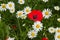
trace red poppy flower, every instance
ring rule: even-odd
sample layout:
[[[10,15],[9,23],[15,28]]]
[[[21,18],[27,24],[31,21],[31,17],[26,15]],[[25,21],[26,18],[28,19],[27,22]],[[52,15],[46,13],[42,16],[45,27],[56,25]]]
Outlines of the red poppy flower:
[[[43,17],[42,12],[39,10],[34,10],[28,14],[28,18],[34,21],[42,21]]]
[[[48,38],[44,38],[46,37],[42,38],[42,40],[48,40]]]

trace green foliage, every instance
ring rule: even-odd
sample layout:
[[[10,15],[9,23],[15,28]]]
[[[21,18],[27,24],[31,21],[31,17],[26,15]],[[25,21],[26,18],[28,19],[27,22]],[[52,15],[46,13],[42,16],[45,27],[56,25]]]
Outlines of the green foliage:
[[[48,19],[43,19],[42,24],[43,22],[44,27],[46,27],[44,31],[44,28],[43,30],[39,32],[37,37],[33,39],[32,40],[41,40],[41,38],[45,37],[46,36],[42,34],[45,33],[49,40],[54,40],[54,34],[50,34],[48,31],[48,28],[52,26],[56,27],[60,27],[60,23],[58,21],[57,23],[57,18],[59,18],[60,16],[60,11],[56,11],[54,10],[54,6],[58,6],[56,5],[60,6],[60,0],[50,0],[46,3],[41,0],[25,0],[25,4],[21,5],[18,3],[18,0],[2,0],[1,2],[0,0],[0,4],[4,3],[8,3],[9,1],[13,1],[15,3],[15,7],[16,11],[14,14],[11,14],[9,11],[9,10],[2,12],[0,10],[0,14],[2,14],[2,22],[0,22],[0,38],[1,40],[5,40],[6,35],[8,37],[9,36],[17,38],[14,40],[30,40],[27,35],[28,32],[31,28],[32,30],[32,25],[34,22],[28,19],[28,18],[24,20],[20,19],[21,18],[17,19],[16,17],[16,13],[18,10],[23,10],[25,8],[23,7],[29,6],[33,9],[31,10],[38,9],[36,10],[41,10],[41,11],[46,8],[48,8],[52,10],[52,15],[53,13],[52,17],[51,17]],[[15,25],[16,25],[16,29],[14,29],[10,26]],[[21,26],[25,23],[27,25],[23,26]]]

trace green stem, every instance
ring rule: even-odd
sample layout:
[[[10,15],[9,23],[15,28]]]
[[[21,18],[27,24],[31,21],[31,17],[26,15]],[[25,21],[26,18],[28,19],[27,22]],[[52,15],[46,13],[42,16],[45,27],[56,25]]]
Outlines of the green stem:
[[[15,31],[13,30],[15,35],[14,35],[16,40],[18,40],[18,38]]]
[[[19,31],[22,32],[21,29],[19,19],[18,20],[17,18],[18,22]]]
[[[20,34],[21,36],[22,33],[20,25],[19,19],[17,19],[18,23],[18,26]],[[22,39],[21,38],[21,40],[22,40]]]
[[[9,26],[6,26],[6,29],[7,37],[9,37]]]
[[[18,40],[18,37],[15,35],[16,40]]]

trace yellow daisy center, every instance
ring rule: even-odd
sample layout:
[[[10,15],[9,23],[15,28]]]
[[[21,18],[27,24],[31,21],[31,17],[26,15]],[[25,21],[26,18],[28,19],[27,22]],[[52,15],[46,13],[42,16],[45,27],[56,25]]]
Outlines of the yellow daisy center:
[[[20,16],[24,13],[20,12],[19,11],[18,16]]]
[[[20,3],[22,3],[22,0],[20,0]]]
[[[50,30],[53,31],[53,29]]]
[[[12,7],[12,4],[9,4],[9,7]]]
[[[60,30],[57,30],[57,32],[60,32]]]
[[[60,39],[60,35],[59,35],[56,37]]]
[[[45,15],[48,15],[50,13],[47,11],[46,10]]]
[[[31,36],[33,36],[34,38],[35,35],[34,31],[33,33],[32,31]]]
[[[26,9],[26,12],[29,12],[29,9]]]
[[[4,4],[2,4],[2,8],[6,8],[6,5]]]
[[[37,23],[36,28],[40,28],[40,25],[38,24]]]

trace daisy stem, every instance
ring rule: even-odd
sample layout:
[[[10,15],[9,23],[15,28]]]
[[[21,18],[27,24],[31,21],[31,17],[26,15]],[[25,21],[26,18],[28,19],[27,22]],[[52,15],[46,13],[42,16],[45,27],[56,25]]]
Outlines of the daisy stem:
[[[20,34],[20,36],[22,32],[21,29],[19,19],[16,20],[18,20],[18,25]]]
[[[6,26],[5,31],[6,29],[7,37],[9,37],[9,26]]]
[[[14,35],[16,39],[17,40],[18,40],[18,38],[16,34],[15,30],[13,30],[15,35]]]

